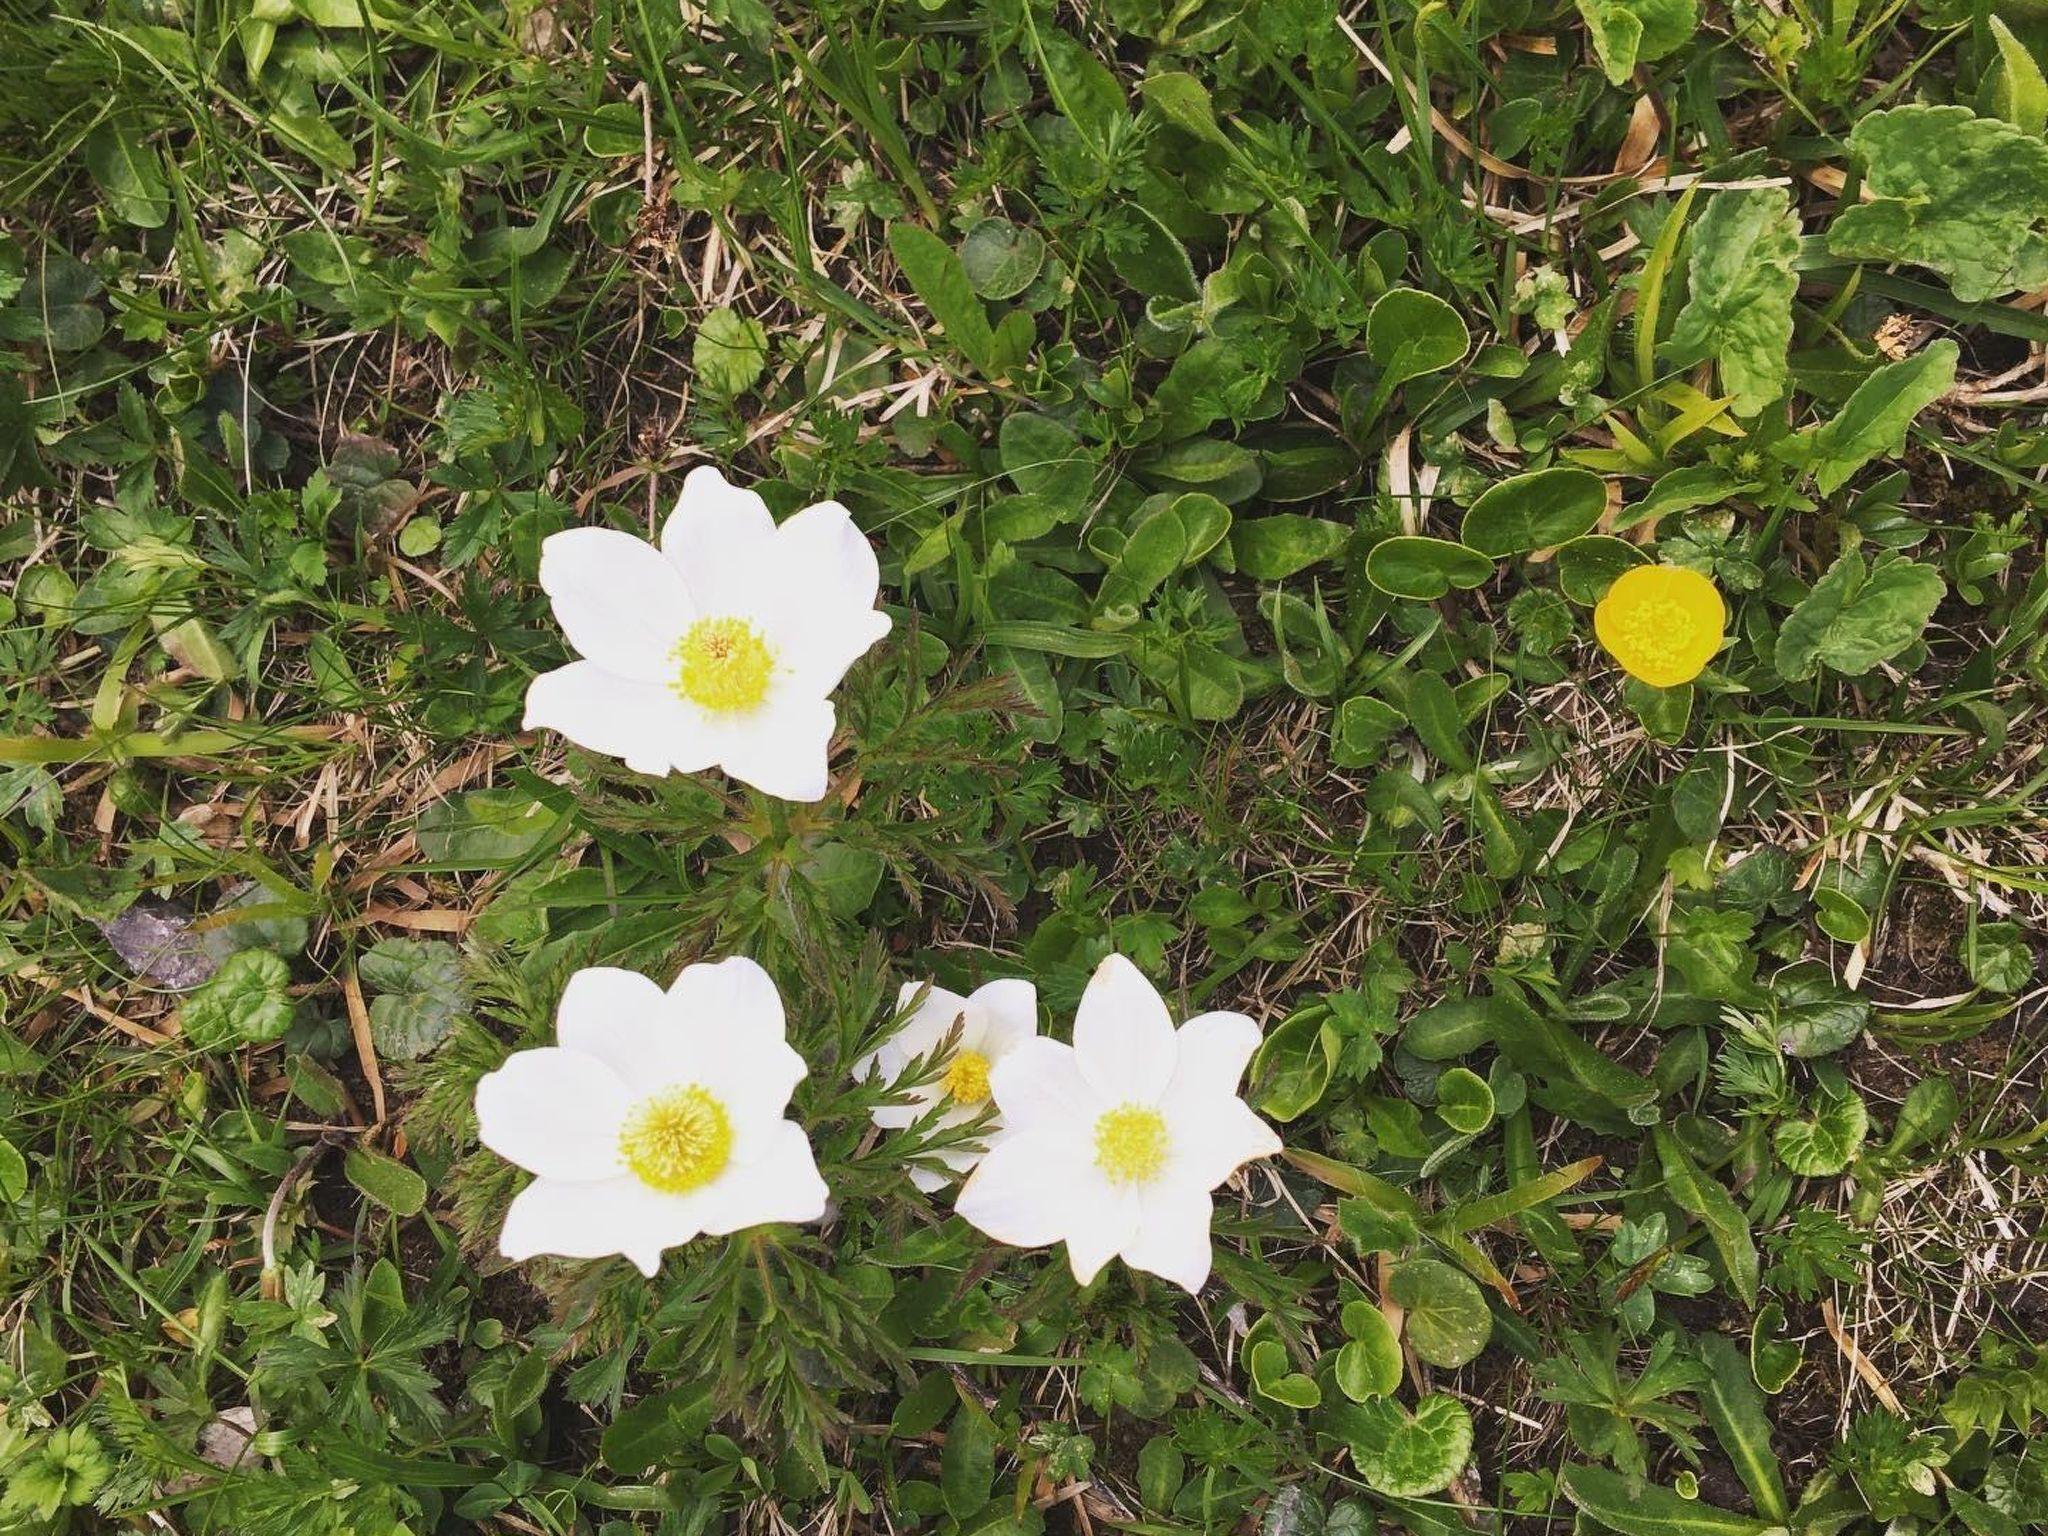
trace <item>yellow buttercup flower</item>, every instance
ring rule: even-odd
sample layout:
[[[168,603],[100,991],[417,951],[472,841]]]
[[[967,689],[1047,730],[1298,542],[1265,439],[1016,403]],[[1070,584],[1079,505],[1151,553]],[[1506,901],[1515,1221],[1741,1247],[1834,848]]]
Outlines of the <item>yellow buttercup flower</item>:
[[[1692,569],[1670,565],[1640,565],[1616,578],[1594,610],[1594,629],[1601,644],[1628,674],[1654,687],[1667,688],[1686,683],[1697,677],[1723,644],[1726,612],[1724,601],[1711,580]]]

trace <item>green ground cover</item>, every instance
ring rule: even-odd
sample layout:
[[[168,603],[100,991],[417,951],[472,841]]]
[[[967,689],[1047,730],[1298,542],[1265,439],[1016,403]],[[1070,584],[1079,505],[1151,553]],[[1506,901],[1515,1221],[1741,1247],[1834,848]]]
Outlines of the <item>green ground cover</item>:
[[[56,0],[0,21],[0,1533],[1172,1532],[1428,1536],[1566,1526],[1590,1536],[2009,1536],[2048,1523],[2048,1130],[2039,959],[2048,922],[2048,574],[2042,563],[2048,391],[2048,15],[2032,0],[1458,0],[877,0],[783,7],[752,0],[406,5],[402,0]],[[1284,1145],[1216,1190],[1211,1268],[1196,1294],[1119,1261],[1080,1285],[1061,1249],[1002,1246],[958,1216],[943,1159],[974,1140],[856,1071],[900,1026],[899,989],[1029,980],[1043,1034],[1068,1041],[1089,978],[1117,954],[1161,990],[1174,1017],[1240,1011],[1263,1031],[1242,1091]],[[697,465],[758,491],[778,516],[836,499],[875,554],[889,630],[839,686],[828,793],[789,802],[714,770],[653,777],[523,721],[531,681],[576,659],[540,579],[543,541],[570,527],[654,537]],[[627,1259],[507,1261],[498,1240],[524,1172],[478,1142],[477,1082],[554,1038],[569,977],[605,965],[654,977],[735,955],[766,969],[807,1072],[789,1105],[831,1193],[826,1214],[671,1246],[651,1279]],[[886,1059],[976,1100],[960,1040]],[[1152,1145],[1121,1121],[1120,1167],[1148,1171]]]

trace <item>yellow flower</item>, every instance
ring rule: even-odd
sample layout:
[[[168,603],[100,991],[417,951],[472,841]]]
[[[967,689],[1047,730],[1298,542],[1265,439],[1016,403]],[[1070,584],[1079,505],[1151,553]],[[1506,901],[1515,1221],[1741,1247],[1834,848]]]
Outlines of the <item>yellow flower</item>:
[[[1720,594],[1710,579],[1688,568],[1669,565],[1645,565],[1630,569],[1613,582],[1594,610],[1594,628],[1599,641],[1627,673],[1652,686],[1668,689],[1696,678],[1722,645],[1727,610]]]

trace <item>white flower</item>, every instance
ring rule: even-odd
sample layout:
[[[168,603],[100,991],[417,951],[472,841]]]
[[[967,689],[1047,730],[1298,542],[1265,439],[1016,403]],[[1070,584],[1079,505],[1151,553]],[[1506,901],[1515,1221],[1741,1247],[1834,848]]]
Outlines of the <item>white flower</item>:
[[[988,982],[966,998],[934,986],[893,1036],[855,1066],[855,1078],[864,1079],[877,1069],[885,1082],[897,1082],[911,1061],[929,1055],[959,1022],[961,1032],[942,1074],[904,1092],[910,1104],[876,1107],[870,1116],[879,1128],[906,1128],[943,1102],[947,1107],[936,1125],[943,1130],[971,1122],[989,1106],[991,1071],[1038,1028],[1035,986],[1019,978]],[[958,1143],[932,1154],[956,1173],[972,1168],[982,1154]],[[917,1188],[929,1192],[942,1188],[947,1179],[930,1169],[912,1166],[910,1176]],[[909,1006],[921,988],[915,983],[900,989],[898,1012]],[[983,1134],[992,1141],[1001,1124],[998,1117]]]
[[[544,1254],[586,1259],[622,1253],[652,1277],[664,1250],[703,1234],[724,1234],[761,1223],[816,1221],[826,1210],[827,1194],[803,1128],[782,1117],[792,1090],[807,1068],[786,1041],[783,1006],[771,978],[749,958],[687,966],[666,992],[644,975],[611,967],[577,971],[563,993],[557,1017],[558,1046],[517,1052],[477,1085],[475,1106],[482,1143],[538,1177],[513,1200],[501,1235],[500,1252],[516,1261]]]
[[[880,577],[874,553],[844,507],[832,501],[809,506],[777,525],[759,494],[730,485],[716,469],[703,465],[689,474],[657,548],[624,532],[584,527],[552,534],[543,544],[539,579],[572,646],[584,659],[535,678],[527,692],[525,728],[551,727],[587,749],[623,759],[636,772],[659,775],[721,767],[733,777],[784,800],[817,801],[827,792],[827,755],[836,715],[829,696],[851,665],[889,630],[890,618],[875,608]]]
[[[1196,1293],[1211,1270],[1211,1192],[1244,1162],[1280,1151],[1280,1139],[1237,1095],[1237,1084],[1261,1037],[1257,1024],[1241,1014],[1210,1011],[1175,1029],[1161,996],[1129,960],[1113,954],[1099,965],[1079,1004],[1072,1047],[1041,1037],[1021,1042],[991,1074],[992,1091],[1007,1128],[970,1176],[955,1204],[959,1214],[994,1239],[1022,1247],[1065,1241],[1074,1278],[1086,1285],[1113,1256]]]

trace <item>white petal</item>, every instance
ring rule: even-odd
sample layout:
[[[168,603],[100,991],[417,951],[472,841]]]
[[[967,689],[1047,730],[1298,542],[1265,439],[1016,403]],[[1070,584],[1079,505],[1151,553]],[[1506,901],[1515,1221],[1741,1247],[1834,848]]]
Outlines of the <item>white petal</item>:
[[[1178,1029],[1176,1068],[1169,1094],[1187,1091],[1226,1095],[1235,1094],[1244,1071],[1262,1038],[1258,1025],[1244,1014],[1220,1011],[1202,1014],[1188,1020]]]
[[[1075,1145],[1091,1146],[1094,1121],[1115,1100],[1103,1101],[1081,1075],[1074,1048],[1045,1037],[1034,1037],[1019,1042],[991,1069],[991,1092],[1007,1124],[1019,1132],[1042,1130],[1056,1134]]]
[[[791,696],[772,700],[751,714],[722,730],[718,746],[718,761],[728,774],[764,793],[781,799],[809,803],[823,799],[829,784],[828,750],[837,718],[830,700]]]
[[[580,655],[619,676],[662,684],[674,674],[673,646],[698,615],[677,569],[652,544],[619,531],[602,528],[576,528],[550,535],[542,544],[538,578],[571,645]]]
[[[552,729],[588,750],[621,759],[633,771],[661,777],[671,771],[696,772],[716,762],[714,745],[699,716],[663,685],[630,679],[605,670],[593,661],[579,661],[535,677],[527,690],[524,729]]]
[[[1208,1278],[1212,1260],[1211,1237],[1212,1200],[1205,1190],[1170,1179],[1142,1192],[1137,1235],[1121,1249],[1127,1265],[1168,1279],[1194,1295]]]
[[[1036,989],[1030,981],[1016,978],[1005,978],[989,982],[976,990],[968,1000],[979,1026],[972,1045],[993,1063],[1001,1060],[1023,1041],[1036,1035],[1038,1023]]]
[[[1074,1045],[1081,1073],[1109,1103],[1155,1103],[1173,1077],[1177,1056],[1176,1037],[1166,1005],[1155,988],[1129,959],[1113,953],[1099,964],[1080,1001],[1074,1028]]]
[[[756,492],[731,485],[717,468],[707,465],[692,469],[662,532],[661,551],[677,570],[701,613],[711,616],[758,611],[753,595],[773,576],[775,523],[764,501]]]
[[[1161,1107],[1171,1130],[1173,1176],[1207,1191],[1223,1183],[1239,1167],[1252,1160],[1277,1154],[1283,1146],[1278,1135],[1239,1098],[1232,1095],[1170,1097]]]
[[[673,1196],[656,1191],[630,1176],[595,1182],[575,1182],[544,1178],[536,1179],[511,1202],[500,1239],[500,1253],[520,1261],[541,1254],[575,1258],[598,1258],[620,1253],[651,1277],[658,1271],[663,1250],[688,1241],[702,1231],[703,1196]]]
[[[720,1235],[753,1226],[777,1222],[808,1223],[822,1218],[828,1205],[828,1190],[817,1169],[812,1149],[803,1129],[792,1121],[779,1121],[772,1127],[759,1155],[743,1163],[737,1159],[705,1192],[704,1231]]]
[[[700,963],[685,967],[667,993],[666,1005],[688,1079],[701,1085],[724,1105],[738,1137],[763,1134],[779,1121],[795,1086],[807,1073],[805,1061],[786,1041],[783,1005],[771,977],[751,958],[734,957],[715,963]]]
[[[891,1040],[906,1065],[910,1059],[929,1054],[969,1009],[971,1000],[938,986],[931,986],[917,1009],[907,1019]],[[899,1010],[921,989],[915,984],[906,984],[899,994]]]
[[[927,1194],[936,1193],[952,1181],[950,1177],[926,1168],[913,1165],[906,1170],[914,1187]],[[944,1159],[950,1166],[954,1166],[949,1159]]]
[[[1111,1183],[1090,1166],[1070,1179],[1066,1192],[1068,1207],[1065,1236],[1070,1268],[1078,1284],[1090,1283],[1109,1260],[1122,1252],[1138,1238],[1141,1209],[1139,1191],[1131,1185]]]
[[[476,1084],[475,1107],[482,1144],[519,1166],[553,1179],[604,1180],[624,1172],[618,1145],[620,1127],[631,1101],[628,1088],[602,1060],[571,1050],[552,1047],[517,1052]]]
[[[842,504],[826,501],[798,511],[776,529],[773,585],[764,592],[773,638],[806,693],[829,694],[855,661],[890,631],[891,618],[876,609],[880,575],[874,551]]]
[[[956,1199],[955,1210],[963,1219],[996,1241],[1020,1247],[1040,1247],[1062,1240],[1070,1227],[1072,1178],[1080,1170],[1069,1139],[1055,1132],[1012,1132],[999,1139],[983,1156]]]
[[[633,971],[611,967],[589,967],[572,974],[557,1009],[557,1036],[563,1046],[604,1061],[635,1099],[684,1080],[678,1067],[687,1060],[687,1047],[662,989],[652,979]]]

